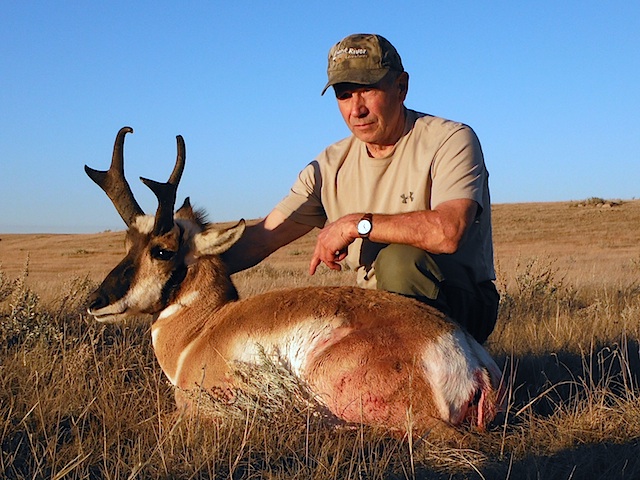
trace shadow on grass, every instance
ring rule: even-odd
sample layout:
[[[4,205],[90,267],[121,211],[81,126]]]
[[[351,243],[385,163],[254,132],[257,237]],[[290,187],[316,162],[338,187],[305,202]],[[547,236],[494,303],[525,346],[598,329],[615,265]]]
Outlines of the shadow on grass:
[[[529,354],[517,357],[513,360],[505,356],[495,358],[499,365],[506,365],[506,370],[514,370],[511,376],[513,413],[530,409],[535,415],[546,417],[556,413],[559,406],[568,404],[578,399],[582,400],[596,389],[605,389],[615,396],[624,397],[630,395],[637,397],[640,383],[640,345],[639,341],[622,338],[617,343],[594,345],[588,350],[580,354],[566,351],[551,352],[544,354]]]
[[[569,449],[563,450],[553,455],[529,455],[519,460],[511,462],[507,461],[490,465],[482,470],[482,476],[456,475],[446,478],[493,478],[526,480],[543,479],[547,480],[562,479],[577,479],[586,480],[605,479],[610,480],[635,479],[640,478],[640,465],[639,444],[637,440],[621,444],[605,443],[582,445]],[[439,478],[426,476],[425,478]]]

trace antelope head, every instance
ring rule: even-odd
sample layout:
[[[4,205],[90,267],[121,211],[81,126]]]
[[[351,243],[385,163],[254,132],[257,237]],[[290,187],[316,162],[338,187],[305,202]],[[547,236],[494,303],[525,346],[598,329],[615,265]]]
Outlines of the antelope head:
[[[177,135],[177,160],[167,183],[162,183],[141,177],[141,181],[153,191],[158,201],[158,207],[154,216],[146,215],[138,204],[124,175],[124,141],[126,134],[134,131],[129,127],[123,127],[116,136],[111,165],[108,171],[97,171],[85,165],[85,170],[89,177],[104,190],[127,226],[125,245],[126,256],[107,276],[99,287],[89,298],[88,312],[99,321],[115,321],[130,315],[143,314],[157,314],[169,305],[176,297],[191,265],[201,256],[217,255],[227,250],[241,237],[245,227],[244,219],[233,227],[223,230],[214,230],[204,219],[204,215],[193,210],[188,197],[174,215],[177,188],[184,169],[186,153],[183,136]]]

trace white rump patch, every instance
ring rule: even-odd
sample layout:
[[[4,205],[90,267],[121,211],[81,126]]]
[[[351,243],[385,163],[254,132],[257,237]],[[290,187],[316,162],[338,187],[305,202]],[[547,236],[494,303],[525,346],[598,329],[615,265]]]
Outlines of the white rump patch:
[[[474,377],[474,373],[480,366],[477,358],[471,348],[463,331],[456,329],[443,335],[425,348],[422,360],[426,378],[430,381],[432,388],[435,402],[440,412],[442,418],[448,421],[454,421],[473,393],[476,387]]]

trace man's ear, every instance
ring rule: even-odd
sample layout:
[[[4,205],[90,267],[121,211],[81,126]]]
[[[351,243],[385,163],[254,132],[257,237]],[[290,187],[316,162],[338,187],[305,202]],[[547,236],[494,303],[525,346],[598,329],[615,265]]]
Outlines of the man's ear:
[[[398,77],[396,81],[402,101],[404,101],[406,98],[408,91],[409,76],[407,72],[402,72]]]

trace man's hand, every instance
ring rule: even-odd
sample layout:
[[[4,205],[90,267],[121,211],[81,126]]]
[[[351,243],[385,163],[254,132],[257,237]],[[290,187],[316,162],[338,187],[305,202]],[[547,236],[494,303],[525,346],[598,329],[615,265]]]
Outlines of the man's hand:
[[[309,273],[313,275],[320,263],[325,263],[330,269],[337,270],[341,270],[340,262],[347,256],[347,247],[358,237],[356,225],[361,216],[360,214],[351,214],[340,218],[334,222],[327,225],[321,230],[317,238],[315,249],[310,262]]]

